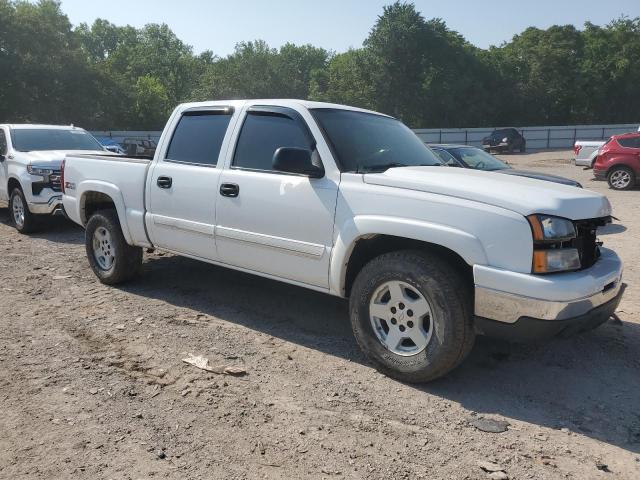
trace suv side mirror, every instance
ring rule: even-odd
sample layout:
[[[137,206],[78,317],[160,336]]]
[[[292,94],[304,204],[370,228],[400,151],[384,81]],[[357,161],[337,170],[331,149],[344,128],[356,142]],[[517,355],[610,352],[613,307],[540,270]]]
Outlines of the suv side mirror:
[[[318,155],[313,153],[307,149],[288,147],[281,147],[276,150],[273,157],[273,169],[277,171],[305,175],[311,178],[322,178],[325,174],[324,168]]]
[[[0,154],[0,162],[4,162],[6,159],[6,155],[4,154]]]

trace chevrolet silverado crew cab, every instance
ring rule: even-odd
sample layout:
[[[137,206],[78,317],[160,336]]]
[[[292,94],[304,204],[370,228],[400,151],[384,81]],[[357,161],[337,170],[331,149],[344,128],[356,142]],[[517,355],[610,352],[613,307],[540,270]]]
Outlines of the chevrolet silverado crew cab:
[[[607,320],[617,307],[623,291],[621,261],[613,251],[601,247],[595,236],[598,227],[611,221],[611,207],[605,196],[571,186],[477,170],[446,168],[409,128],[389,116],[349,107],[295,100],[251,100],[184,104],[177,108],[168,121],[153,159],[68,154],[63,168],[64,206],[69,217],[86,229],[86,254],[93,270],[102,283],[113,284],[133,278],[141,269],[143,249],[159,249],[350,299],[350,317],[357,342],[378,369],[402,381],[423,382],[444,375],[460,363],[471,349],[477,333],[527,339],[591,329]]]
[[[106,153],[99,142],[85,130],[71,126],[29,125],[3,124],[0,128],[0,201],[9,203],[10,216],[17,230],[22,233],[34,232],[38,224],[38,216],[62,213],[62,197],[60,181],[60,166],[66,154],[75,151],[89,153]]]

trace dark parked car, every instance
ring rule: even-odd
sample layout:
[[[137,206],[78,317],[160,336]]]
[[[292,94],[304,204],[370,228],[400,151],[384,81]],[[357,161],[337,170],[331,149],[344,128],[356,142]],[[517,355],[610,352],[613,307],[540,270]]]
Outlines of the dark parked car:
[[[594,174],[597,179],[607,179],[610,188],[617,190],[628,190],[634,188],[640,181],[640,133],[629,133],[621,135],[616,135],[610,138],[600,149],[594,164]]]
[[[489,136],[482,139],[482,148],[488,151],[494,150],[500,152],[505,152],[512,153],[517,150],[522,153],[526,151],[526,140],[517,129],[512,128],[494,130]]]
[[[564,177],[536,172],[513,169],[512,167],[483,150],[477,147],[460,145],[429,145],[434,152],[447,166],[467,168],[489,171],[494,171],[500,173],[531,178],[553,182],[583,188],[580,183]]]
[[[134,138],[127,138],[123,140],[122,146],[126,152],[127,155],[132,156],[153,156],[157,147],[157,143],[153,140]]]

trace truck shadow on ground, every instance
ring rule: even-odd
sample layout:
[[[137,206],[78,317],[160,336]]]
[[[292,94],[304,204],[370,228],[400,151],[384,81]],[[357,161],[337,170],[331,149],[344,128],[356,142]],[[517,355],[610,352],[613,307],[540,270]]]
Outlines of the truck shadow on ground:
[[[558,339],[534,345],[515,345],[479,337],[475,348],[464,364],[445,378],[427,385],[408,387],[458,403],[467,409],[485,415],[497,415],[508,419],[556,429],[568,429],[571,434],[580,434],[635,452],[640,452],[640,411],[637,407],[640,396],[640,324],[629,322],[615,323],[611,321],[598,329],[569,339]],[[142,279],[121,288],[132,294],[166,301],[176,306],[188,308],[319,351],[366,365],[367,361],[359,350],[351,333],[346,301],[320,293],[243,273],[173,256],[158,257],[154,255],[146,261]]]
[[[52,242],[71,244],[75,245],[84,244],[83,229],[79,226],[67,219],[61,216],[47,216],[39,219],[40,224],[36,232],[27,235],[30,237],[35,238],[45,239]],[[14,229],[14,225],[9,215],[8,208],[0,208],[0,223],[1,223]]]

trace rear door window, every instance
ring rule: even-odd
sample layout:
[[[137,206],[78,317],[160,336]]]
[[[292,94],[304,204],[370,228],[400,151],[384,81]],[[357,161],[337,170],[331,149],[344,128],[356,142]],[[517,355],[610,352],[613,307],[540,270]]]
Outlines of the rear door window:
[[[223,111],[210,111],[186,112],[180,120],[175,130],[166,155],[166,160],[205,166],[216,166],[218,161],[222,144],[232,115],[228,110]]]
[[[640,148],[640,137],[625,137],[627,138],[622,138],[618,139],[618,143],[623,147],[628,148]]]

